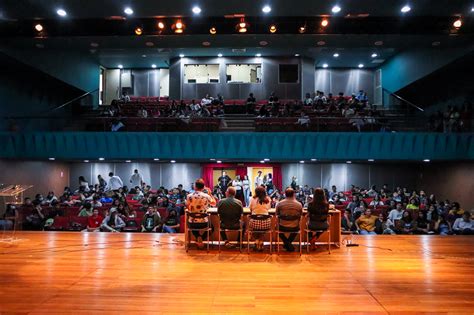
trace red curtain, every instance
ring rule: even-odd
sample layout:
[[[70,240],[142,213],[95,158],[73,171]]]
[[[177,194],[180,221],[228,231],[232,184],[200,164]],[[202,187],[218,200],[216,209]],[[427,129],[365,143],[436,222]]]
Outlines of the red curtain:
[[[203,165],[202,172],[202,178],[204,181],[207,187],[211,188],[212,189],[214,187],[213,182],[213,166]]]

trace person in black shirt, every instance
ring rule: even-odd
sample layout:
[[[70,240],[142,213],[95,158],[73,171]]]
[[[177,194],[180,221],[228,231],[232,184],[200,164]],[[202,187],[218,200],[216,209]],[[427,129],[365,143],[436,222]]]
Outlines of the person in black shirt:
[[[220,177],[218,179],[220,188],[223,193],[227,190],[227,188],[229,185],[231,181],[231,178],[227,175],[228,174],[224,171]]]
[[[246,106],[246,110],[247,114],[253,114],[255,113],[255,109],[256,99],[253,94],[254,93],[250,93],[248,98],[247,99]]]
[[[167,218],[163,226],[163,232],[166,233],[177,233],[179,232],[180,224],[180,219],[176,211],[174,210],[170,210]]]

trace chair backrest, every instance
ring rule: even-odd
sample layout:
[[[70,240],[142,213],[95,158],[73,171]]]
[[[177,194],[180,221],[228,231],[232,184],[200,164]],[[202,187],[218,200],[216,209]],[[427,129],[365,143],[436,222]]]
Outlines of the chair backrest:
[[[191,212],[189,212],[187,213],[190,218],[197,219],[203,219],[209,217],[209,214],[207,213]]]
[[[301,215],[279,215],[278,218],[279,220],[288,221],[299,221],[301,219]]]
[[[270,216],[272,215],[258,214],[253,214],[249,216],[250,219],[255,220],[266,220],[272,217]]]

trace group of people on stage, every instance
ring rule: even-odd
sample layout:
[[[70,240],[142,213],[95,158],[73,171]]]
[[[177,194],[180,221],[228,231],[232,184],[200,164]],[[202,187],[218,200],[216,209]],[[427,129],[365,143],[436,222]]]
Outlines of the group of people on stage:
[[[250,198],[252,194],[251,190],[261,186],[265,187],[267,193],[270,195],[276,190],[273,183],[273,177],[271,173],[264,175],[262,171],[258,171],[257,174],[252,184],[247,175],[244,175],[242,179],[240,175],[238,175],[233,179],[228,175],[226,171],[223,171],[221,175],[218,179],[218,184],[214,186],[213,192],[213,196],[217,198],[218,200],[223,198],[229,186],[233,186],[236,191],[236,198],[242,201],[246,206],[250,206]]]

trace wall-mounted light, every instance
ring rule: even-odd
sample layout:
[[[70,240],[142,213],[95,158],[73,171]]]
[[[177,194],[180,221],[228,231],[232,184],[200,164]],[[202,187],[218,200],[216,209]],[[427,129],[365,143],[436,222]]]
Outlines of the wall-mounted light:
[[[325,19],[324,18],[321,22],[321,26],[323,27],[327,27],[329,24],[329,20]]]
[[[211,27],[209,31],[211,33],[209,34],[215,35],[217,33],[217,29],[215,27]]]
[[[174,24],[172,25],[172,29],[173,29],[175,33],[179,34],[183,33],[183,32],[185,28],[185,24],[180,20],[179,20]]]
[[[278,30],[277,29],[276,25],[272,24],[269,29],[270,33],[274,33]]]
[[[140,27],[136,27],[134,31],[137,36],[138,36],[142,35],[143,31],[144,30]]]

